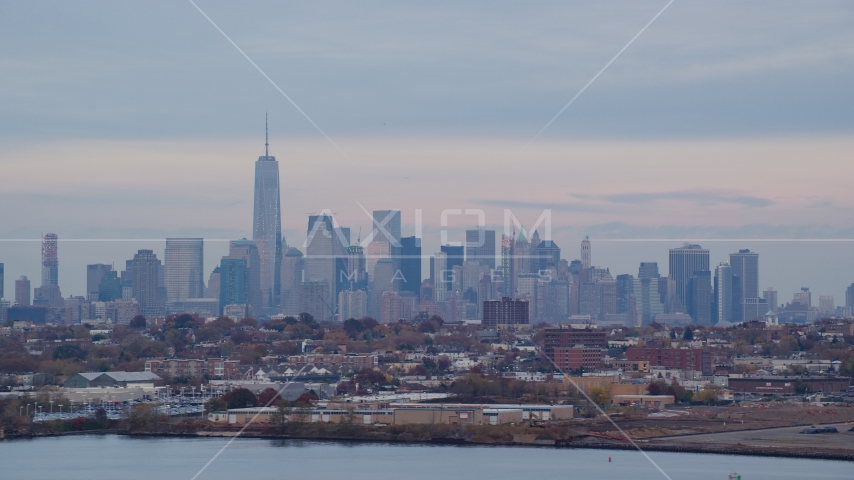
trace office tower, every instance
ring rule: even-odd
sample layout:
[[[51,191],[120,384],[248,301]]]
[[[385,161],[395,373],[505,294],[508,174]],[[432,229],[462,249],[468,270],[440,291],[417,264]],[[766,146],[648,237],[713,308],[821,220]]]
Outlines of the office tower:
[[[808,309],[812,307],[811,300],[811,293],[807,287],[802,287],[800,292],[794,293],[792,303],[796,303],[800,304],[803,309]]]
[[[495,269],[495,256],[496,252],[495,237],[495,231],[478,228],[475,230],[466,230],[465,261],[475,261],[488,268]]]
[[[368,280],[364,247],[357,245],[347,247],[347,255],[346,280],[349,287],[353,290],[366,289]]]
[[[367,293],[363,290],[345,290],[339,293],[339,320],[344,321],[350,319],[360,319],[367,316]]]
[[[107,264],[91,264],[87,266],[87,284],[86,299],[97,299],[99,295],[99,289],[102,279],[106,273],[112,270],[112,266]]]
[[[261,279],[260,268],[260,254],[254,241],[243,239],[230,242],[229,257],[241,258],[245,260],[245,273],[247,277],[244,283],[250,315],[254,317],[259,316],[263,314],[263,298],[260,283]]]
[[[704,325],[711,325],[712,288],[711,279],[711,271],[695,271],[689,280],[686,290],[688,313],[695,324]]]
[[[830,295],[821,295],[819,298],[819,313],[824,316],[834,315],[836,309],[835,304],[834,297]]]
[[[3,263],[0,263],[0,299],[4,299],[4,286],[5,282],[4,265]]]
[[[401,247],[401,255],[399,261],[399,269],[401,273],[401,291],[408,291],[418,296],[422,280],[421,265],[421,239],[414,236],[406,237],[400,239]]]
[[[306,245],[306,253],[304,261],[305,267],[305,282],[326,282],[332,290],[325,297],[335,305],[337,299],[331,298],[336,289],[336,268],[339,251],[339,234],[343,234],[334,226],[332,217],[328,215],[310,215],[308,225],[308,233]]]
[[[192,298],[204,298],[203,259],[203,238],[167,238],[164,256],[164,276],[167,298],[167,302],[177,302]]]
[[[445,301],[447,292],[450,290],[449,284],[453,282],[449,277],[450,272],[449,272],[447,267],[448,255],[443,252],[436,252],[431,258],[431,280],[435,288],[435,302],[441,302]]]
[[[853,308],[854,308],[854,283],[852,283],[846,290],[846,302],[845,300],[846,307]]]
[[[220,289],[220,267],[216,266],[209,276],[208,283],[205,292],[205,298],[212,299],[219,299]]]
[[[779,303],[778,302],[778,292],[772,289],[772,287],[768,287],[763,293],[763,297],[768,305],[770,311],[775,312],[777,311]]]
[[[532,246],[532,256],[535,263],[532,268],[538,271],[550,267],[556,267],[560,261],[560,248],[551,240],[543,240],[535,247]]]
[[[769,310],[767,302],[764,298],[748,298],[744,300],[743,309],[742,307],[744,321],[763,321],[767,312]]]
[[[100,302],[110,302],[122,299],[122,285],[117,272],[113,270],[108,270],[102,277],[97,289],[97,295],[95,299]]]
[[[44,235],[42,245],[42,286],[53,285],[58,285],[58,235],[49,233]]]
[[[375,210],[373,213],[373,220],[371,242],[383,242],[387,243],[392,247],[399,247],[401,235],[401,218],[399,210]]]
[[[659,290],[660,282],[660,277],[657,262],[641,262],[639,266],[638,277],[634,284],[634,290],[633,295],[635,303],[637,325],[647,325],[655,321],[656,315],[664,313],[664,307]]]
[[[31,287],[29,279],[25,276],[21,276],[18,280],[15,281],[15,305],[22,306],[29,306],[31,302]]]
[[[630,312],[634,296],[634,277],[629,274],[621,274],[616,277],[616,314],[629,314]]]
[[[382,293],[389,291],[398,291],[400,282],[396,275],[396,269],[393,261],[389,258],[382,258],[378,260],[375,269],[375,274],[370,282],[369,311],[374,318],[380,318]]]
[[[336,238],[334,242],[335,248],[335,267],[334,290],[332,293],[332,304],[337,306],[338,292],[352,288],[348,279],[349,263],[349,250],[351,246],[350,235],[350,228],[342,227],[335,227]]]
[[[135,254],[133,260],[133,296],[139,304],[140,314],[149,319],[160,316],[164,314],[163,306],[159,305],[158,290],[160,270],[160,263],[156,256],[152,250],[142,249]]]
[[[297,288],[298,294],[298,305],[300,313],[307,313],[313,317],[316,321],[328,321],[332,320],[334,313],[330,296],[332,288],[328,282],[324,281],[313,281],[299,284]]]
[[[244,313],[246,305],[249,303],[249,287],[248,282],[249,276],[247,264],[247,260],[240,256],[226,256],[221,259],[219,277],[220,288],[219,299],[219,308],[221,314],[225,314],[225,307],[229,305],[240,305],[244,306]]]
[[[508,297],[513,297],[514,292],[513,287],[514,283],[513,279],[514,275],[513,266],[514,249],[515,239],[510,235],[502,235],[501,254],[500,266],[502,282],[502,295]]]
[[[260,307],[266,311],[277,306],[277,297],[280,287],[280,263],[282,255],[281,212],[279,170],[278,163],[274,156],[270,156],[265,123],[265,155],[258,158],[255,165],[254,205],[253,220],[253,238],[258,252],[259,264],[248,268],[258,270]],[[259,315],[264,312],[256,311],[253,315]]]
[[[669,278],[674,281],[675,293],[675,301],[678,301],[680,305],[687,306],[687,290],[688,282],[695,272],[702,272],[709,271],[709,253],[708,249],[704,249],[698,245],[690,244],[679,248],[670,249],[669,254]]]
[[[586,270],[592,266],[592,257],[591,246],[588,235],[584,237],[586,238],[581,242],[581,267]]]
[[[733,311],[732,304],[733,291],[732,284],[732,270],[730,266],[727,262],[722,262],[715,268],[714,289],[714,306],[713,310],[715,315],[715,324],[719,324],[722,322],[732,322],[732,315]]]
[[[520,275],[531,273],[533,264],[531,244],[525,236],[524,231],[520,231],[513,244],[512,272],[510,294],[511,299],[517,298],[518,288],[518,279]]]
[[[746,249],[742,249],[737,253],[730,254],[730,266],[732,270],[733,282],[732,308],[733,310],[732,321],[737,322],[748,320],[744,316],[743,311],[743,307],[745,299],[759,297],[758,277],[759,273],[758,254],[750,251]]]
[[[526,273],[524,274],[517,275],[517,283],[516,300],[522,300],[528,302],[529,314],[529,318],[537,318],[536,303],[537,296],[537,291],[539,284],[539,275],[531,273]]]
[[[386,258],[390,259],[392,256],[392,248],[390,243],[383,241],[372,241],[367,245],[366,260],[366,270],[369,280],[374,276],[374,270],[378,261],[381,259]]]
[[[304,258],[302,252],[295,248],[289,248],[281,262],[281,288],[280,292],[281,304],[281,311],[287,314],[299,314],[298,285],[304,281]]]
[[[448,272],[452,272],[455,266],[462,267],[464,260],[465,250],[465,246],[446,245],[440,246],[440,251],[446,255],[446,269]],[[446,282],[447,289],[451,291],[453,281],[449,274],[448,282]]]

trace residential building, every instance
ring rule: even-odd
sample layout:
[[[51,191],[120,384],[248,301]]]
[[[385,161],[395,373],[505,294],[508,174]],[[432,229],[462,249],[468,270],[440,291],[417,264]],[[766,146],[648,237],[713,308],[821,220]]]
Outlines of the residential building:
[[[133,260],[133,297],[139,303],[140,313],[148,319],[161,316],[165,313],[164,309],[165,305],[161,304],[158,293],[160,270],[161,266],[160,262],[152,250],[142,249],[135,254]]]
[[[332,289],[329,283],[325,281],[316,281],[314,282],[304,282],[298,285],[297,289],[298,295],[298,307],[299,313],[308,313],[318,321],[329,321],[333,319],[335,311],[331,297],[332,295]]]
[[[146,372],[151,372],[159,376],[165,376],[173,378],[198,379],[215,379],[232,380],[241,378],[240,361],[221,358],[195,359],[162,358],[146,360],[144,368]]]
[[[544,353],[550,358],[554,359],[554,349],[560,347],[574,347],[578,346],[590,348],[607,349],[606,331],[597,328],[579,329],[569,328],[561,326],[557,328],[546,328],[543,343]]]
[[[553,361],[555,365],[560,371],[565,372],[584,370],[593,370],[601,366],[603,357],[603,350],[598,348],[576,347],[555,347],[553,351]]]
[[[22,276],[17,280],[15,282],[15,300],[14,305],[21,306],[29,306],[31,303],[31,285],[29,280],[26,276]]]
[[[485,328],[500,328],[519,325],[528,325],[530,320],[529,313],[529,306],[527,301],[519,300],[513,300],[508,297],[504,297],[500,300],[483,301],[483,316],[482,323]]]
[[[367,292],[364,290],[344,290],[339,293],[339,319],[342,321],[349,319],[360,319],[368,315],[367,308]]]
[[[722,262],[715,268],[714,289],[714,306],[713,311],[715,315],[714,324],[720,324],[723,322],[732,322],[732,314],[733,310],[732,303],[733,296],[732,285],[732,270],[727,262]]]
[[[654,367],[658,366],[681,370],[699,371],[705,374],[711,374],[713,370],[713,358],[710,352],[702,349],[668,348],[629,348],[626,352],[627,361],[648,361],[650,366]]]

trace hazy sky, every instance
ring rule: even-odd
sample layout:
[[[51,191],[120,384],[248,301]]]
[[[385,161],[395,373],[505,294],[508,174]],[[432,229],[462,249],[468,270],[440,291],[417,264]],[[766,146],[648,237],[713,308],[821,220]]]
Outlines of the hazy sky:
[[[850,194],[854,162],[854,2],[675,1],[534,143],[530,140],[667,2],[432,2],[425,4],[378,2],[198,2],[201,8],[340,146],[338,151],[188,2],[0,2],[0,244],[0,261],[6,264],[6,292],[19,274],[39,279],[38,243],[8,240],[37,239],[41,232],[57,232],[63,240],[100,240],[60,244],[62,293],[83,294],[86,263],[124,261],[139,248],[152,247],[162,256],[162,242],[104,241],[192,236],[223,240],[251,235],[253,161],[263,152],[264,111],[270,114],[271,153],[280,160],[284,231],[291,245],[303,242],[308,214],[330,209],[342,225],[368,230],[370,222],[361,209],[402,209],[405,233],[412,234],[416,208],[422,210],[425,254],[438,250],[438,226],[442,209],[484,209],[488,224],[501,228],[505,208],[531,226],[545,208],[552,210],[554,240],[574,259],[583,234],[597,242],[594,262],[617,273],[636,273],[638,261],[657,261],[666,272],[666,251],[687,239],[705,239],[715,263],[742,247],[762,254],[762,287],[776,286],[785,300],[801,285],[842,300],[843,289],[854,280],[854,242],[759,242],[755,239],[854,238],[854,195]],[[209,271],[226,249],[225,241],[206,243],[206,267]],[[605,240],[641,238],[667,242],[609,242]],[[471,216],[455,218],[456,226],[472,225]]]

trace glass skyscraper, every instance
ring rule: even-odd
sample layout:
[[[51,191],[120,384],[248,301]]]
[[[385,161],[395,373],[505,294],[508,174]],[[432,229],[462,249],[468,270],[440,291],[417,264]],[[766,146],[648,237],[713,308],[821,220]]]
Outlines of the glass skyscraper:
[[[259,271],[260,275],[261,304],[262,308],[271,308],[277,306],[280,287],[280,265],[282,254],[282,246],[279,171],[278,164],[274,156],[269,156],[268,141],[265,141],[265,155],[258,158],[255,165],[254,205],[253,224],[253,240],[257,247],[260,259]]]

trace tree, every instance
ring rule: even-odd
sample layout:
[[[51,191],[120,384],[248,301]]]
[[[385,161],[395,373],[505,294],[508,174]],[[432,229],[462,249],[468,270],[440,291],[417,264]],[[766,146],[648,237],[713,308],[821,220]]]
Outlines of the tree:
[[[260,392],[258,396],[258,404],[261,406],[268,406],[272,404],[276,401],[281,398],[278,391],[272,388],[267,388]]]
[[[675,330],[671,330],[669,335],[671,340],[676,340],[677,337],[676,334]]]
[[[212,398],[204,404],[205,413],[210,413],[220,411],[225,411],[228,407],[226,402],[221,398]]]
[[[229,392],[222,396],[222,400],[225,401],[228,409],[245,408],[257,406],[257,397],[249,390],[245,388],[238,388]]]
[[[589,391],[588,394],[593,402],[597,405],[604,406],[610,403],[610,395],[607,390],[603,387],[599,386],[592,386]]]
[[[296,401],[297,404],[301,404],[309,406],[314,402],[318,400],[317,395],[310,391],[309,392],[305,392],[298,397]]]
[[[146,318],[142,315],[135,315],[131,320],[128,327],[135,329],[142,329],[146,327],[147,323]]]
[[[82,360],[86,358],[86,351],[80,347],[76,345],[70,344],[64,344],[66,345],[61,345],[55,348],[52,355],[54,360],[61,359],[69,359],[76,358]]]
[[[694,340],[694,335],[693,331],[690,327],[686,327],[685,331],[684,332],[683,339],[687,341],[691,341]]]

